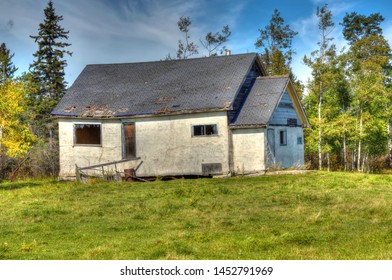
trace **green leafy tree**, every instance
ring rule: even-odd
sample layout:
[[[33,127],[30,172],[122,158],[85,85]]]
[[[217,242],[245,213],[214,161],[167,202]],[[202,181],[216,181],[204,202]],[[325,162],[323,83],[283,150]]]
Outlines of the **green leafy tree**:
[[[346,56],[348,74],[351,84],[353,100],[351,109],[357,120],[356,132],[357,134],[356,141],[357,145],[356,156],[357,171],[363,171],[371,169],[369,162],[372,162],[376,157],[386,153],[388,146],[388,130],[390,119],[391,90],[390,83],[390,68],[391,50],[389,44],[382,34],[382,28],[379,26],[384,19],[379,13],[368,16],[359,15],[355,13],[347,14],[343,20],[343,33],[350,46]]]
[[[6,79],[11,78],[12,78],[17,69],[13,64],[12,61],[13,56],[14,58],[14,54],[11,54],[9,49],[7,49],[6,45],[7,44],[3,43],[0,46],[0,83],[3,83]]]
[[[280,15],[280,13],[276,8],[268,25],[263,28],[265,29],[259,29],[260,35],[255,44],[256,48],[262,49],[260,56],[261,61],[266,71],[269,75],[284,75],[289,74],[299,97],[302,98],[303,86],[301,83],[293,73],[291,69],[292,56],[296,53],[295,52],[292,46],[292,42],[294,38],[298,33],[292,30],[289,25],[285,24],[284,20]]]
[[[295,53],[292,47],[292,43],[293,39],[298,33],[292,30],[288,24],[284,25],[284,19],[280,15],[280,13],[276,8],[269,23],[264,29],[259,29],[260,35],[255,44],[256,48],[262,48],[261,60],[267,72],[271,75],[280,75],[289,73],[291,69],[290,66],[292,61],[292,57]]]
[[[65,74],[64,68],[68,65],[65,59],[65,55],[72,55],[72,53],[65,49],[71,45],[67,43],[69,31],[65,31],[60,25],[63,17],[56,14],[52,1],[50,0],[47,6],[44,10],[45,18],[43,22],[39,24],[38,35],[30,36],[38,44],[38,50],[33,54],[35,61],[30,65],[30,69],[34,83],[38,89],[36,94],[30,96],[30,100],[33,111],[36,113],[38,119],[47,119],[52,110],[65,93],[66,87],[66,83],[64,78]]]
[[[317,101],[317,119],[312,121],[313,129],[317,129],[318,166],[320,170],[322,169],[323,139],[323,128],[324,118],[322,110],[324,101],[323,98],[326,90],[330,89],[331,62],[336,57],[335,46],[329,44],[334,38],[329,37],[334,27],[334,23],[332,20],[332,14],[326,5],[321,8],[317,8],[316,14],[319,20],[318,28],[320,35],[320,40],[318,43],[319,49],[312,52],[310,58],[306,56],[304,58],[304,63],[312,69],[312,74],[313,78],[309,87],[310,91],[309,94],[314,96]]]

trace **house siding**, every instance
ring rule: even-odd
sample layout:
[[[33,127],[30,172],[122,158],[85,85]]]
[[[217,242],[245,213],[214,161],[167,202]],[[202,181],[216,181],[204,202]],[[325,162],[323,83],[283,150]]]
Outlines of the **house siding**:
[[[296,111],[293,103],[287,90],[283,95],[277,107],[273,113],[269,122],[268,129],[273,135],[269,135],[267,140],[268,142],[267,151],[268,157],[267,161],[269,165],[273,164],[280,165],[285,168],[300,166],[304,165],[304,144],[302,123]],[[288,125],[288,119],[297,119],[297,125]],[[281,130],[285,133],[286,137],[284,145],[281,142]]]
[[[257,129],[235,129],[232,131],[233,147],[233,172],[236,174],[247,174],[265,172],[264,140],[264,128],[259,128]]]
[[[270,151],[274,150],[273,158],[269,158],[269,164],[274,164],[282,166],[284,168],[299,166],[304,166],[304,152],[303,135],[303,131],[302,127],[271,126],[269,126],[268,129],[273,131],[275,136],[270,139],[274,139],[274,143],[268,143],[268,147]],[[280,131],[286,131],[287,140],[285,145],[281,145],[280,140]],[[302,140],[300,144],[298,144],[298,137]]]
[[[82,167],[117,161],[123,159],[122,128],[122,123],[134,123],[136,136],[136,155],[140,160],[116,165],[119,170],[135,167],[140,161],[144,161],[137,172],[138,176],[198,175],[210,175],[202,173],[204,168],[210,164],[221,167],[219,172],[215,170],[215,174],[229,174],[228,157],[228,137],[227,116],[226,112],[215,112],[211,113],[204,113],[184,115],[135,118],[116,120],[104,120],[95,123],[101,123],[102,141],[102,146],[73,146],[73,123],[91,123],[91,120],[78,120],[64,119],[59,121],[60,145],[60,178],[75,177],[75,164]],[[192,136],[192,126],[197,125],[210,125],[217,124],[218,134],[209,136]]]

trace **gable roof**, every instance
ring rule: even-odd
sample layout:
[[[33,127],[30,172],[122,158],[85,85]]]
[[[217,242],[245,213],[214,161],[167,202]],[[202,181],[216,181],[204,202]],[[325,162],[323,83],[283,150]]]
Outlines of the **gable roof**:
[[[253,64],[258,62],[257,53],[180,60],[134,63],[87,65],[51,113],[56,116],[85,117],[116,117],[140,115],[150,115],[168,113],[192,112],[214,110],[229,110],[247,75]]]
[[[267,124],[279,101],[289,81],[289,76],[268,76],[266,77],[260,77],[256,78],[245,102],[237,117],[232,124],[232,126],[242,126],[263,125]]]
[[[283,76],[271,76],[257,77],[243,105],[238,114],[237,118],[231,123],[231,127],[267,126],[281,99],[286,90],[289,92],[290,97],[293,101],[294,107],[304,127],[308,127],[309,125],[307,118],[293,87],[288,74]]]

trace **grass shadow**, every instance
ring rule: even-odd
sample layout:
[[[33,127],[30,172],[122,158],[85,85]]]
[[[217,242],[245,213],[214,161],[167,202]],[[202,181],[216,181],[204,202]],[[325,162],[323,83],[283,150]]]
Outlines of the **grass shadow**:
[[[0,182],[0,190],[4,190],[5,191],[9,190],[13,190],[25,188],[30,188],[35,187],[43,185],[42,184],[38,182],[26,182],[19,181],[21,182]]]

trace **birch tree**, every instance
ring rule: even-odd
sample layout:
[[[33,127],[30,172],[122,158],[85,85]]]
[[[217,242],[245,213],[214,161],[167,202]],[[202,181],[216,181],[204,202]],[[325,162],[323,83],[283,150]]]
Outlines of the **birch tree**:
[[[387,150],[388,136],[387,129],[390,116],[390,109],[391,91],[388,85],[390,81],[388,72],[391,68],[390,62],[391,56],[391,50],[387,40],[383,37],[380,25],[384,19],[379,13],[368,16],[359,15],[355,13],[347,14],[343,20],[343,33],[350,46],[347,56],[347,65],[353,96],[352,110],[355,114],[357,121],[356,129],[357,135],[357,143],[356,160],[357,170],[362,172],[369,169],[369,162],[379,155],[385,154]]]
[[[314,99],[317,100],[317,119],[312,121],[312,125],[317,128],[317,140],[318,162],[318,167],[321,171],[323,167],[322,162],[323,154],[323,134],[324,118],[322,110],[323,110],[323,98],[326,90],[330,87],[329,82],[331,81],[330,74],[331,61],[336,54],[334,45],[329,43],[334,39],[330,35],[334,27],[334,23],[332,20],[332,13],[328,9],[327,5],[325,5],[321,8],[317,8],[317,16],[319,20],[318,26],[320,38],[318,44],[319,48],[311,53],[311,57],[304,56],[303,62],[312,69],[312,80],[309,85],[310,95],[314,95]],[[328,152],[328,148],[326,148],[325,152]]]

